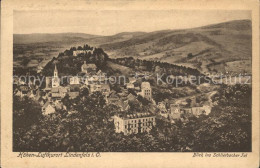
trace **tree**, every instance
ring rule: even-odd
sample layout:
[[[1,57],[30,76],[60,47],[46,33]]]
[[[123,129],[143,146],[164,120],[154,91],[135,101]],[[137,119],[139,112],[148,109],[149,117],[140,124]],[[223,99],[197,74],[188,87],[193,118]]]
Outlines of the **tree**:
[[[137,101],[130,101],[129,104],[130,108],[130,112],[141,112],[142,110],[141,104]]]
[[[190,53],[187,55],[187,59],[188,57],[189,59],[193,57],[193,55],[194,54]]]
[[[138,94],[137,99],[138,101],[142,103],[142,105],[146,106],[151,103],[150,102],[150,101],[143,97],[139,95]]]
[[[80,92],[80,97],[85,97],[89,95],[89,89],[87,88],[83,88]]]
[[[185,106],[190,107],[191,105],[192,100],[189,98],[186,99],[187,105]]]

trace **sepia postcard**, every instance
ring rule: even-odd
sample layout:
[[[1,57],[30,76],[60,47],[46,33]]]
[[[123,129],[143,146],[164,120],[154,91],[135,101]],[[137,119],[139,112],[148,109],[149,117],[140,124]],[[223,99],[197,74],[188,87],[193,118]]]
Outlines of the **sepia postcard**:
[[[218,168],[227,167],[235,167],[255,168],[259,166],[259,6],[258,0],[239,1],[231,0],[199,0],[195,1],[181,0],[106,0],[77,0],[73,1],[59,0],[34,1],[2,0],[1,5],[1,152],[0,166],[3,168],[24,167],[44,168],[51,167],[121,167],[125,168],[138,167],[214,167]]]

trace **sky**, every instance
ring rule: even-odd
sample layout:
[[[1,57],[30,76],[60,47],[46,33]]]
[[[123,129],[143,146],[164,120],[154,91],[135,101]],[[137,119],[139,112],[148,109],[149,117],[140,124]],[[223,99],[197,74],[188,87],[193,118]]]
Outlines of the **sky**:
[[[98,35],[113,35],[122,32],[134,32],[136,31],[149,32],[168,29],[183,29],[196,27],[223,22],[234,20],[247,19],[251,19],[251,15],[250,11],[234,10],[236,11],[228,10],[156,10],[117,10],[90,10],[86,11],[58,10],[44,11],[14,11],[14,34],[46,33],[63,33],[67,32],[84,33]]]

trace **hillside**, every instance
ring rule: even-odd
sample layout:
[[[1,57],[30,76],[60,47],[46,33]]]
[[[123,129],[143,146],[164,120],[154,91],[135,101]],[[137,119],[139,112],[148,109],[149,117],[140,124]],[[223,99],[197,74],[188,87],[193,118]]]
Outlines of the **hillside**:
[[[247,20],[237,20],[239,21],[234,21],[190,29],[180,30],[169,30],[147,33],[139,35],[127,40],[118,42],[113,42],[99,45],[112,57],[122,57],[127,56],[138,57],[139,59],[156,60],[171,63],[183,65],[199,69],[204,72],[222,72],[226,71],[239,72],[251,72],[250,66],[251,62],[251,48],[252,44],[251,39],[252,34],[251,29],[251,21]],[[186,57],[190,52],[192,57]],[[96,39],[91,39],[92,41]]]
[[[63,52],[64,50],[73,46],[77,46],[85,44],[103,48],[110,58],[129,57],[150,60],[154,60],[181,65],[197,69],[204,73],[209,72],[227,72],[225,71],[240,73],[246,72],[251,73],[252,38],[251,21],[249,20],[236,20],[228,22],[205,26],[196,28],[179,30],[165,30],[146,33],[147,32],[124,32],[110,36],[98,36],[80,33],[39,34],[27,34],[22,35],[14,34],[14,54],[15,66],[19,66],[24,58],[33,57],[33,59],[41,58],[50,59],[57,56],[59,52]]]
[[[13,45],[14,67],[22,67],[27,64],[27,67],[35,67],[38,65],[44,66],[48,61],[54,57],[57,57],[59,53],[64,51],[64,50],[69,48],[72,46],[81,46],[81,45],[86,43],[89,39],[98,37],[100,36],[86,34],[82,33],[69,33],[47,34],[41,34],[38,33],[34,34],[14,34],[13,37],[14,44]]]

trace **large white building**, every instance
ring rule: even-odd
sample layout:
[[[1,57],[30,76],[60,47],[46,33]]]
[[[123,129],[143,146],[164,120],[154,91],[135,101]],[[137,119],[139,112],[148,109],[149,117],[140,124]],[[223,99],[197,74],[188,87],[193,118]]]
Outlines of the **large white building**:
[[[146,132],[150,132],[151,130],[156,124],[154,115],[150,113],[137,113],[137,114],[119,115],[115,115],[114,118],[115,132],[118,133],[124,133],[124,135],[127,135],[135,133],[135,134],[140,133]]]

